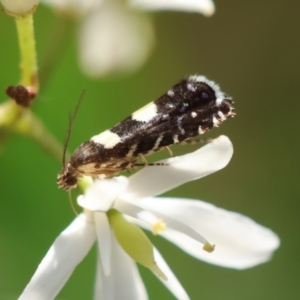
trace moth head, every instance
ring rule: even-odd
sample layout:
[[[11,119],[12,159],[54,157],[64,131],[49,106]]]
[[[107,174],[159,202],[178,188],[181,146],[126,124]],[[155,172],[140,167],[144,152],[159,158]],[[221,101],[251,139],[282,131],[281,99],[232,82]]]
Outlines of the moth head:
[[[69,190],[77,187],[77,183],[78,181],[76,172],[74,168],[69,162],[68,164],[64,166],[60,173],[58,174],[57,179],[57,183],[59,187],[67,191],[69,191]]]
[[[63,155],[62,162],[63,168],[57,177],[57,183],[59,187],[67,191],[71,189],[76,188],[78,180],[77,179],[78,175],[75,169],[71,164],[72,163],[65,164],[66,158],[66,153],[69,140],[73,123],[81,102],[84,96],[85,92],[84,90],[83,90],[73,113],[69,115],[69,125],[65,139],[63,150]]]

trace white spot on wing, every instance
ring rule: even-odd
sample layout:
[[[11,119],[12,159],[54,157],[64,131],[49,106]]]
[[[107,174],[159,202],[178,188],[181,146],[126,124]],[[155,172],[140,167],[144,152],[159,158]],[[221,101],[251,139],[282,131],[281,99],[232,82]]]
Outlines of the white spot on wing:
[[[218,114],[222,121],[226,120],[226,118],[222,112],[220,111],[218,111]]]
[[[181,117],[177,119],[177,124],[181,134],[182,135],[186,134],[185,133],[185,131],[183,127],[182,126],[182,117]]]
[[[225,98],[217,98],[216,101],[216,105],[219,106],[220,106],[224,99]]]
[[[220,122],[214,115],[212,119],[214,127],[219,127],[217,126],[221,123]]]
[[[136,151],[138,145],[137,144],[133,144],[130,149],[128,153],[127,152],[126,157],[132,157],[134,152]]]
[[[168,96],[173,97],[174,97],[175,94],[173,90],[171,88],[167,93]]]
[[[91,138],[91,141],[98,143],[104,146],[104,148],[109,149],[111,149],[121,142],[121,139],[118,134],[114,133],[109,130],[107,130],[102,133]]]
[[[153,148],[153,150],[155,150],[159,148],[160,143],[162,140],[164,136],[162,133],[161,135],[159,135],[158,139],[157,139]]]
[[[192,119],[193,117],[194,119],[197,115],[197,113],[195,112],[191,112]]]
[[[194,86],[190,83],[188,83],[187,86],[188,90],[192,91],[193,92],[197,91],[196,90]]]
[[[157,114],[157,105],[152,102],[132,114],[132,119],[137,121],[144,122],[148,122],[152,120]]]

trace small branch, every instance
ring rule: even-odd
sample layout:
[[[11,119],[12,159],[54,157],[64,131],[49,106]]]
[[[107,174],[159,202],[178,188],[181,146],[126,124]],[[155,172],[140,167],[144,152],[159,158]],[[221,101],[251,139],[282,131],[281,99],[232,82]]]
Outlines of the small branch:
[[[34,115],[32,111],[28,109],[24,109],[20,106],[16,105],[14,101],[8,101],[0,106],[0,127],[8,128],[8,130],[16,132],[24,136],[29,137],[33,139],[48,153],[58,161],[61,162],[62,158],[63,148],[62,144],[46,129],[42,121],[38,117]]]
[[[20,84],[27,87],[27,86],[32,87],[37,91],[39,87],[38,81],[37,68],[37,61],[36,54],[35,41],[33,21],[33,14],[29,14],[22,17],[17,17],[15,18],[17,29],[20,51],[20,60],[21,58],[20,67],[21,75]]]

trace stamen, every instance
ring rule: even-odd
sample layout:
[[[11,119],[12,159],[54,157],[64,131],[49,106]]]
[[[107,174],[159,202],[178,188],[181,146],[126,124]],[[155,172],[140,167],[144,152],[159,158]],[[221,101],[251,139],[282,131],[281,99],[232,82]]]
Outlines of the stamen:
[[[161,233],[165,230],[166,226],[166,222],[165,224],[161,219],[157,219],[157,221],[153,224],[152,229],[152,233],[155,235],[157,235]]]
[[[203,249],[205,251],[209,253],[212,253],[214,251],[215,247],[214,243],[212,246],[211,244],[207,242],[207,243],[204,244]]]

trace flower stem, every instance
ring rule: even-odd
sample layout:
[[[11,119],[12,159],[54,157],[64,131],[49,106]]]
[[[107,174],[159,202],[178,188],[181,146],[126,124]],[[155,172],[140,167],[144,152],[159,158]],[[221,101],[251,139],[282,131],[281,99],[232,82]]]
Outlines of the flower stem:
[[[33,87],[37,91],[39,86],[38,82],[37,69],[37,61],[36,56],[35,41],[33,21],[33,14],[28,14],[28,15],[20,17],[15,18],[18,36],[19,45],[20,49],[20,56],[21,60],[20,67],[21,75],[20,84],[24,86],[28,86]]]
[[[16,102],[12,100],[8,100],[8,101],[0,105],[0,128],[7,132],[15,132],[33,139],[45,150],[53,157],[59,161],[62,159],[63,148],[53,135],[46,129],[42,121],[29,109],[16,104]],[[39,85],[37,70],[37,58],[35,44],[33,14],[30,13],[23,16],[15,16],[20,52],[20,85],[27,87],[33,88],[37,93]],[[7,136],[5,133],[5,139]]]

